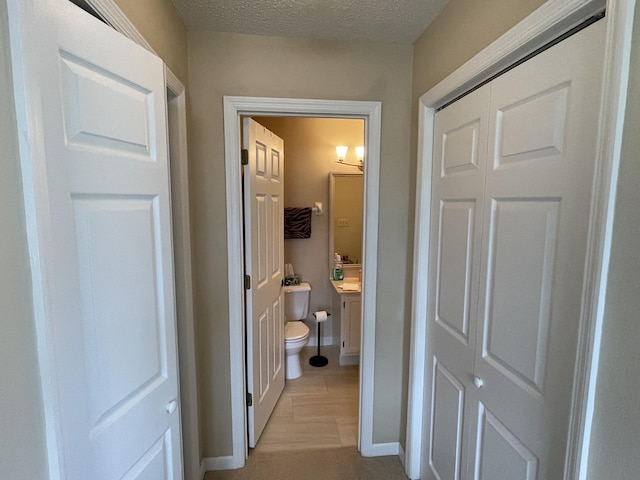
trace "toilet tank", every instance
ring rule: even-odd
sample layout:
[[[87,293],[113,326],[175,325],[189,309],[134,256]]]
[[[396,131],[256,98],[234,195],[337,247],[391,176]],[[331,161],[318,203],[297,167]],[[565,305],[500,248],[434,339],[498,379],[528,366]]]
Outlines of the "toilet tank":
[[[303,282],[299,285],[283,286],[284,296],[284,313],[287,321],[301,320],[306,319],[308,314],[310,293],[311,287],[309,283]]]

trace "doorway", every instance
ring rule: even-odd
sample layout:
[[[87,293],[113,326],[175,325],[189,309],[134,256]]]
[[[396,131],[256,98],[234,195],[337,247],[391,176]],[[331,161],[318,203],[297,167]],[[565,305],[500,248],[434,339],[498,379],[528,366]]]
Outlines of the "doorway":
[[[229,320],[231,353],[233,453],[227,464],[231,468],[243,467],[248,452],[246,432],[246,394],[244,333],[244,280],[243,276],[241,171],[238,167],[241,147],[240,116],[286,116],[356,118],[364,120],[367,155],[367,166],[364,172],[364,207],[366,214],[364,221],[363,262],[367,266],[362,279],[363,308],[362,313],[362,347],[360,371],[359,418],[359,449],[364,456],[373,454],[373,387],[375,348],[375,294],[377,270],[377,229],[381,118],[381,103],[375,102],[282,99],[247,97],[224,97],[224,110],[225,141],[228,250],[229,266],[228,274],[229,288]]]
[[[357,161],[356,148],[364,145],[364,120],[348,118],[253,116],[250,123],[243,118],[243,145],[254,145],[246,129],[251,124],[251,133],[259,130],[267,145],[259,148],[268,148],[275,136],[284,142],[283,167],[277,168],[267,162],[265,173],[254,179],[253,171],[260,156],[249,147],[249,166],[244,167],[245,203],[245,274],[251,277],[251,290],[247,292],[247,390],[253,397],[253,404],[248,409],[250,447],[261,452],[357,446],[358,430],[360,329],[361,323],[360,292],[343,293],[341,284],[355,284],[362,269],[363,177]],[[292,266],[285,276],[287,284],[310,284],[309,309],[304,319],[295,316],[285,321],[299,320],[309,328],[308,342],[301,352],[302,376],[280,382],[278,376],[283,340],[278,333],[281,329],[272,325],[267,329],[277,337],[263,342],[258,318],[281,325],[284,319],[275,317],[278,311],[286,310],[288,295],[279,288],[278,306],[284,301],[284,309],[273,309],[272,315],[263,316],[253,303],[268,286],[256,277],[262,269],[255,262],[263,248],[267,248],[266,262],[276,262],[275,258],[283,258],[281,266],[267,265],[267,271],[281,272],[285,264]],[[287,206],[305,214],[305,231],[283,229],[281,224],[274,224],[275,233],[258,233],[253,227],[269,223],[251,217],[264,211],[252,202],[271,177],[283,190],[282,201],[273,198],[259,204],[267,204],[266,219],[276,216],[267,209],[280,205],[288,214]],[[332,271],[329,260],[336,251],[342,256],[345,282],[331,281]],[[309,367],[309,357],[317,353],[318,343],[322,355],[330,360],[324,368]],[[332,313],[321,325],[321,339],[312,313],[323,310]],[[357,297],[357,308],[343,309],[343,298]],[[335,146],[347,146],[346,158],[339,162]],[[274,235],[278,238],[261,246],[254,244],[258,238],[271,239]],[[337,174],[342,180],[353,179],[352,184],[330,182]],[[266,372],[266,384],[257,381]],[[266,158],[281,158],[275,151]],[[345,344],[353,347],[345,357]],[[280,273],[274,279],[280,284]],[[282,244],[284,255],[278,253]],[[265,308],[269,309],[272,302],[268,301]],[[338,213],[342,226],[338,227]]]

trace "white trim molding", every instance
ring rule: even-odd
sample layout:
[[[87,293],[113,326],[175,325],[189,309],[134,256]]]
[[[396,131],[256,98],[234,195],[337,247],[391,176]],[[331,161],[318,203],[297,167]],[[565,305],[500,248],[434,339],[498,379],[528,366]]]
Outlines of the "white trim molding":
[[[600,100],[601,121],[598,136],[599,151],[596,166],[585,271],[581,319],[572,405],[572,413],[567,450],[567,461],[565,465],[565,479],[586,480],[595,401],[595,395],[610,258],[614,216],[628,86],[633,24],[636,13],[636,0],[607,0],[607,29],[602,96]]]
[[[419,101],[419,122],[414,250],[414,263],[411,341],[405,470],[410,479],[419,479],[423,445],[425,360],[427,300],[424,292],[428,291],[427,263],[429,256],[429,243],[433,122],[436,109],[515,62],[606,7],[607,36],[599,139],[590,222],[578,348],[564,478],[568,480],[585,480],[592,420],[599,348],[609,261],[614,207],[628,80],[632,25],[636,0],[550,0],[421,97]]]
[[[405,463],[406,457],[405,451],[401,444],[399,444],[398,449],[398,457],[403,467],[405,467]]]
[[[388,443],[382,443],[372,444],[368,454],[363,456],[371,457],[386,456],[401,456],[401,447],[399,442],[390,442]]]
[[[200,467],[201,479],[203,479],[207,471],[228,470],[239,468],[236,464],[234,457],[232,456],[212,457],[207,457],[203,458]]]
[[[96,13],[102,20],[116,30],[135,42],[139,45],[157,55],[157,54],[148,42],[131,21],[127,17],[114,0],[84,0]]]
[[[373,417],[377,267],[378,247],[378,211],[381,126],[381,103],[370,101],[351,101],[244,97],[224,96],[224,120],[228,262],[231,384],[232,458],[229,468],[239,468],[244,465],[247,451],[245,393],[246,389],[245,368],[245,347],[243,282],[243,244],[242,229],[243,221],[240,158],[241,152],[240,115],[252,115],[361,118],[365,120],[365,140],[367,147],[367,164],[364,170],[364,204],[365,218],[363,235],[364,249],[363,254],[364,276],[362,282],[363,307],[362,316],[362,344],[360,368],[360,408],[359,447],[363,456],[377,456],[379,449],[373,442]]]

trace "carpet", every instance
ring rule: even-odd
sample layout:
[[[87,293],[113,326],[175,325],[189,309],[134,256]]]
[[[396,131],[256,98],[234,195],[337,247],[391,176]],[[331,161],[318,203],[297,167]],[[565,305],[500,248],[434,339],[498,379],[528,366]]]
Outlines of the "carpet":
[[[203,480],[382,480],[407,480],[398,457],[393,456],[366,458],[361,456],[355,447],[344,448],[262,453],[258,452],[251,452],[244,469],[208,472]]]

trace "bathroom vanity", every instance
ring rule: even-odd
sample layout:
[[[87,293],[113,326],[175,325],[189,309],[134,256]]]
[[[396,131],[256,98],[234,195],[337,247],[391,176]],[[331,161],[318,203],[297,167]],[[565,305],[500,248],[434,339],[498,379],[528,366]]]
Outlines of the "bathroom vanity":
[[[359,263],[362,259],[363,229],[363,192],[364,186],[362,173],[330,173],[329,178],[329,271],[333,272],[335,253],[340,254],[343,260],[342,269],[344,280],[330,280],[333,287],[333,315],[340,320],[340,365],[359,364],[361,340],[361,274],[363,266]]]
[[[347,278],[345,282],[331,280],[334,289],[333,298],[333,307],[334,315],[340,311],[340,365],[352,365],[359,364],[361,335],[361,284],[357,283],[357,278],[352,282]],[[357,285],[358,288],[354,290],[348,289],[343,289],[343,284],[352,285]]]

